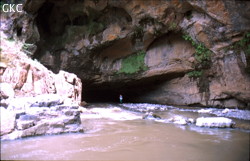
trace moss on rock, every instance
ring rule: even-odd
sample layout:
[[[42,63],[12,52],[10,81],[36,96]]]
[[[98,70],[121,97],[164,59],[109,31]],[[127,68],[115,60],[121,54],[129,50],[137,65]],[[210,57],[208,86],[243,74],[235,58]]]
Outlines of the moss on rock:
[[[142,51],[140,51],[135,54],[129,56],[123,59],[122,58],[122,62],[120,70],[119,69],[118,74],[122,73],[129,74],[133,74],[138,72],[147,70],[148,68],[145,64],[144,60],[146,53],[147,52],[140,50]]]

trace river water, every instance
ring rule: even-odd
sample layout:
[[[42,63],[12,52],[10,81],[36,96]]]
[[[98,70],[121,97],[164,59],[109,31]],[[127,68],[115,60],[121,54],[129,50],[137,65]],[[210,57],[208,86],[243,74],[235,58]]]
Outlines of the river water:
[[[216,128],[198,127],[194,124],[184,125],[167,121],[173,117],[192,118],[194,119],[203,116],[215,116],[228,115],[236,122],[240,122],[244,124],[249,124],[249,111],[235,110],[226,113],[219,109],[181,108],[167,106],[147,104],[92,104],[86,109],[82,109],[82,124],[85,130],[85,133],[77,133],[48,136],[41,136],[1,142],[1,159],[13,160],[17,159],[26,160],[116,160],[172,160],[185,160],[214,161],[218,160],[223,161],[249,161],[249,137],[250,131],[238,129],[226,128]],[[153,111],[163,119],[142,119],[142,117],[147,111]]]

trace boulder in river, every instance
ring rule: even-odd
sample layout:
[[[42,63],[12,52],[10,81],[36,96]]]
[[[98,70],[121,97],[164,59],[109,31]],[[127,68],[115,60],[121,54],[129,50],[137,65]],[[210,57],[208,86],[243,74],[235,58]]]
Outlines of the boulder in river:
[[[161,119],[161,117],[156,114],[155,114],[152,112],[147,112],[146,114],[141,117],[144,119],[150,119],[148,120],[152,119],[150,120],[155,119]]]
[[[174,116],[174,117],[169,119],[168,121],[173,122],[171,123],[182,125],[186,125],[188,122],[186,119],[180,116]]]
[[[224,128],[231,127],[235,124],[234,123],[231,119],[223,117],[199,117],[201,118],[197,118],[196,121],[196,126],[205,127],[215,127]]]

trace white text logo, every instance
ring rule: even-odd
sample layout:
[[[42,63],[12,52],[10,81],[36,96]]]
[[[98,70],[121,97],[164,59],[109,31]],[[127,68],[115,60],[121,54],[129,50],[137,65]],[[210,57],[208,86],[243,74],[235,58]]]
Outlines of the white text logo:
[[[22,4],[3,4],[2,7],[2,11],[5,12],[22,12]]]

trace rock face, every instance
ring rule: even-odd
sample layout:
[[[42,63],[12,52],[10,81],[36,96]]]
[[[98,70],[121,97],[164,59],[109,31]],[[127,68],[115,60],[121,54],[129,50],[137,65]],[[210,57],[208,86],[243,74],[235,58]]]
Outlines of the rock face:
[[[43,135],[57,134],[73,132],[83,132],[83,128],[81,124],[80,113],[77,106],[71,105],[71,106],[63,104],[63,99],[58,95],[50,95],[41,95],[34,97],[22,97],[11,100],[7,109],[1,106],[1,140],[5,140],[14,139],[32,136]]]
[[[61,70],[58,74],[55,74],[51,71],[38,62],[31,59],[19,49],[21,43],[9,41],[3,38],[1,41],[1,49],[2,47],[1,56],[1,63],[6,65],[2,66],[3,70],[0,76],[0,99],[10,99],[16,97],[31,96],[35,96],[45,94],[56,94],[63,98],[65,101],[79,103],[81,102],[81,98],[82,84],[80,79],[74,74],[69,73]],[[1,37],[5,35],[2,32]],[[0,101],[3,102],[4,100]]]
[[[85,99],[98,99],[98,95],[105,97],[109,92],[116,97],[121,92],[129,101],[146,102],[179,105],[199,105],[229,107],[249,108],[250,96],[250,80],[249,71],[250,67],[249,44],[250,21],[248,14],[250,10],[250,3],[246,1],[227,0],[209,1],[171,1],[163,0],[131,1],[117,1],[109,0],[95,1],[91,0],[79,1],[67,1],[45,0],[37,2],[27,0],[24,5],[25,12],[8,15],[1,20],[6,24],[0,27],[9,38],[13,37],[27,43],[36,44],[30,51],[37,51],[32,56],[55,72],[63,70],[77,74],[85,85]],[[23,74],[32,68],[24,64],[20,70]],[[187,41],[182,37],[186,34],[190,35]],[[43,81],[37,81],[37,86],[41,85]],[[20,88],[23,84],[18,84],[16,88]],[[64,94],[63,88],[57,88]]]
[[[74,74],[66,72],[61,70],[56,74],[49,70],[43,65],[36,60],[32,60],[31,55],[36,51],[36,45],[27,43],[18,39],[12,35],[12,31],[8,32],[2,32],[7,28],[11,26],[16,25],[14,30],[17,32],[15,36],[21,36],[24,31],[27,35],[22,38],[27,40],[36,41],[33,36],[35,36],[33,32],[29,35],[31,30],[35,32],[35,28],[28,26],[29,19],[26,15],[13,13],[15,14],[1,14],[1,37],[0,72],[0,91],[1,125],[1,140],[15,139],[32,136],[41,135],[58,134],[72,132],[83,132],[80,117],[80,113],[77,108],[79,103],[81,102],[82,84],[80,79]],[[16,16],[21,16],[18,22],[15,21]],[[13,17],[8,19],[8,15]]]

